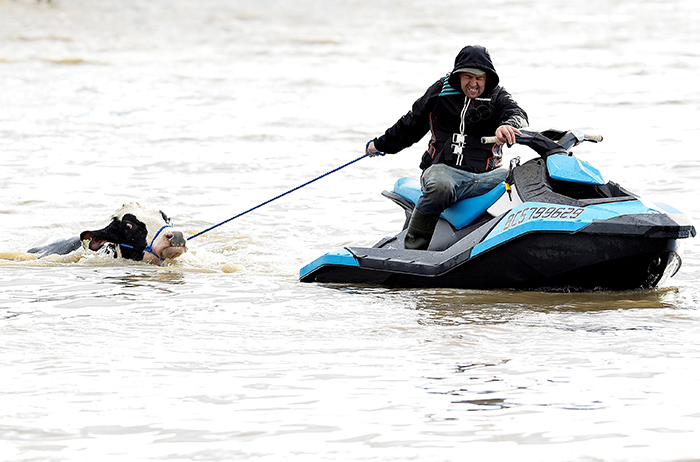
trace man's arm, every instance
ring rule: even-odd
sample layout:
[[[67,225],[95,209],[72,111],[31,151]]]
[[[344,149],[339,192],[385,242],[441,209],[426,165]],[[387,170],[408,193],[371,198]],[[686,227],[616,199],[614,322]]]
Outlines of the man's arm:
[[[497,129],[495,134],[500,144],[506,144],[511,145],[515,143],[515,136],[521,133],[519,128],[523,128],[528,126],[528,118],[525,112],[505,89],[501,88],[498,96],[496,100],[496,108],[499,114],[501,125]]]
[[[410,111],[402,117],[380,137],[374,139],[372,143],[368,146],[368,152],[372,154],[371,149],[393,154],[398,152],[408,147],[421,140],[430,129],[430,113],[434,106],[437,97],[442,89],[444,79],[441,79],[428,89],[422,97],[415,101]]]

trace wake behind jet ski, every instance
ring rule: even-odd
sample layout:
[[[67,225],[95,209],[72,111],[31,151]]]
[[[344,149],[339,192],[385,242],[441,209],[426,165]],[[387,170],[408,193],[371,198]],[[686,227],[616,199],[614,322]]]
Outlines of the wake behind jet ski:
[[[404,243],[408,221],[421,192],[418,180],[407,178],[399,179],[392,190],[382,192],[405,210],[406,218],[403,230],[395,236],[384,238],[372,247],[349,247],[325,254],[300,270],[301,282],[364,283],[395,287],[441,287],[475,289],[613,290],[656,287],[664,278],[673,276],[681,266],[677,240],[696,236],[695,228],[681,212],[668,205],[646,202],[614,182],[606,182],[595,167],[575,157],[569,150],[584,141],[603,141],[600,137],[586,136],[574,131],[547,130],[543,132],[522,131],[516,142],[529,146],[541,156],[520,164],[519,157],[512,160],[506,181],[484,195],[459,201],[442,214],[427,250],[406,250]]]

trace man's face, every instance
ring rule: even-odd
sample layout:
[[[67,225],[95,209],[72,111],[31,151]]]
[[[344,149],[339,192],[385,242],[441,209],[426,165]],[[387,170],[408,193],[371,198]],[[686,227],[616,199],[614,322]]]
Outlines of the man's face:
[[[460,77],[461,87],[464,93],[470,98],[476,98],[480,96],[484,91],[487,75],[485,74],[479,76],[466,72],[458,74]]]

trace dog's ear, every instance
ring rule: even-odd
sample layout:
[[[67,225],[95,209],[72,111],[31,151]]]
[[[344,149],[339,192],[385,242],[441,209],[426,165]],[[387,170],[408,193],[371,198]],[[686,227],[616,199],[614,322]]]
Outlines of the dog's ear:
[[[160,213],[166,224],[171,224],[171,220],[164,212],[159,210]]]
[[[100,231],[83,231],[80,235],[80,240],[83,246],[87,250],[97,251],[108,241],[105,239],[100,239],[96,238],[95,233],[98,233]]]
[[[89,250],[96,251],[100,250],[106,243],[119,243],[118,226],[118,220],[114,219],[104,228],[99,230],[87,231],[83,231],[80,235],[80,240],[84,248]]]

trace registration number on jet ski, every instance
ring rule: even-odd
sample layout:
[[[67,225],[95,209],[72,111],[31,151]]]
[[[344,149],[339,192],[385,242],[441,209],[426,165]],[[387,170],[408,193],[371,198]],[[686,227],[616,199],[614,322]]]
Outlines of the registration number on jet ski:
[[[503,229],[506,230],[530,220],[547,219],[574,220],[583,213],[584,209],[579,207],[563,206],[541,206],[539,207],[527,207],[509,215],[506,219]]]

